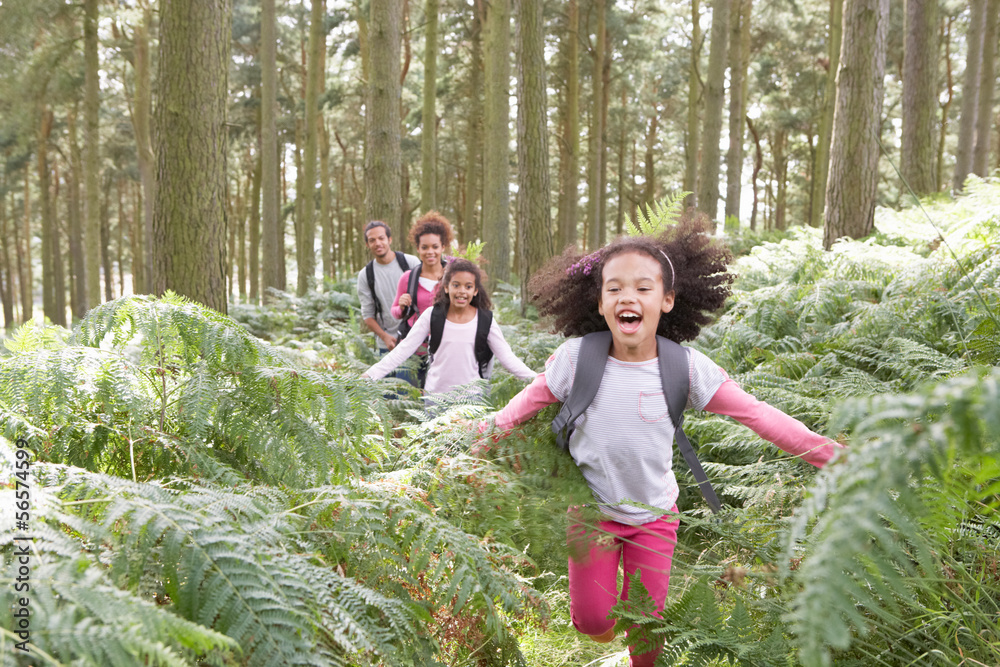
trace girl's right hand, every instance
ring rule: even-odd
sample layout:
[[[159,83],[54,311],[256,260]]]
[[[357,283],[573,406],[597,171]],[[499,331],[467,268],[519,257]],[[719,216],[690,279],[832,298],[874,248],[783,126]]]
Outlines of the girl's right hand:
[[[399,296],[398,302],[399,306],[404,308],[410,306],[412,301],[411,302],[411,297],[409,293],[405,293]]]

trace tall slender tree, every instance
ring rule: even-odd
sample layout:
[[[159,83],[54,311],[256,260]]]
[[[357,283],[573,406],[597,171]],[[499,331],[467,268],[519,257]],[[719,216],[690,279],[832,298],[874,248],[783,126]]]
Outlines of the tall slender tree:
[[[698,186],[698,172],[700,141],[700,132],[699,113],[702,97],[702,86],[700,78],[700,60],[702,41],[700,22],[700,0],[692,0],[692,24],[688,80],[687,125],[685,136],[685,167],[683,188],[688,194],[685,199],[685,206],[690,207],[696,206]]]
[[[729,39],[728,30],[732,0],[713,0],[708,71],[706,75],[705,114],[702,153],[698,181],[697,208],[709,215],[714,220],[717,214],[719,194],[720,148],[727,50]]]
[[[319,96],[325,81],[325,73],[322,66],[325,43],[324,21],[325,17],[325,0],[312,0],[311,4],[308,46],[308,59],[306,67],[305,106],[303,129],[304,139],[303,160],[301,220],[299,221],[296,241],[298,268],[297,293],[304,295],[315,283],[316,257],[315,249],[316,229],[316,182],[319,136]]]
[[[160,7],[161,25],[155,120],[158,184],[154,208],[154,228],[164,282],[154,287],[157,293],[170,289],[225,314],[229,308],[226,287],[226,207],[227,195],[226,170],[228,83],[231,36],[231,8],[229,0],[163,0]]]
[[[937,41],[938,15],[937,0],[906,0],[905,4],[901,157],[901,174],[908,185],[918,197],[937,191],[934,154],[935,148],[934,126],[937,103],[937,70],[938,56]]]
[[[425,35],[423,98],[421,130],[421,210],[426,211],[437,209],[437,174],[436,170],[437,152],[437,126],[436,119],[438,28],[439,0],[426,0],[424,29]]]
[[[81,198],[81,182],[83,178],[82,158],[78,138],[77,107],[75,103],[67,114],[67,138],[69,145],[69,179],[68,190],[69,208],[67,216],[72,284],[71,304],[73,317],[79,319],[85,315],[87,299],[86,290],[86,277],[87,269],[84,253],[83,234],[81,222],[82,203]]]
[[[962,99],[956,160],[952,186],[955,191],[961,191],[966,178],[972,171],[975,147],[979,101],[980,78],[986,17],[986,0],[970,0],[970,19],[967,37],[966,68],[961,93]]]
[[[470,28],[469,32],[470,52],[468,83],[468,113],[466,117],[466,156],[463,225],[463,241],[469,242],[480,238],[479,213],[479,204],[482,199],[483,131],[483,23],[482,4],[477,2],[471,9]]]
[[[97,26],[99,15],[98,0],[83,0],[84,18],[83,24],[84,40],[85,87],[84,100],[84,184],[85,200],[84,204],[85,220],[84,234],[87,271],[87,302],[85,309],[101,303],[99,266],[100,262],[100,247],[99,176],[100,172],[99,143],[99,122],[100,104],[98,42]]]
[[[368,27],[368,49],[370,65],[368,92],[366,102],[366,116],[368,136],[365,159],[365,210],[368,220],[382,220],[391,226],[397,238],[403,238],[401,155],[400,137],[401,39],[403,5],[397,0],[371,0]]]
[[[518,199],[520,271],[522,315],[526,309],[528,298],[527,290],[528,278],[553,255],[548,158],[543,4],[542,0],[515,0],[517,9],[517,73]]]
[[[870,233],[873,227],[877,185],[879,148],[878,141],[882,109],[889,14],[889,0],[846,0],[844,8],[844,28],[837,83],[837,101],[834,117],[829,178],[826,193],[824,236],[824,248],[829,249],[835,240],[842,237],[860,238]]]
[[[985,178],[989,173],[989,156],[991,144],[991,126],[993,118],[994,96],[996,85],[996,60],[998,29],[998,21],[1000,21],[1000,0],[986,0],[985,16],[978,103],[976,137],[972,168],[973,173]]]
[[[596,23],[593,54],[592,85],[592,96],[590,116],[591,124],[589,136],[588,223],[587,249],[594,250],[603,244],[602,232],[603,226],[603,169],[605,121],[604,108],[604,65],[607,41],[607,11],[606,0],[594,0],[593,9],[596,16]]]
[[[485,245],[483,253],[487,263],[487,269],[494,281],[509,281],[511,252],[510,240],[509,189],[509,123],[510,21],[510,0],[490,0],[486,6],[484,52],[484,150],[482,235]]]
[[[749,64],[750,38],[750,29],[753,0],[736,0],[735,11],[731,17],[730,38],[730,73],[729,149],[727,155],[727,187],[725,209],[726,219],[739,217],[744,153],[744,121],[747,91],[747,69]]]
[[[560,146],[560,206],[558,212],[557,251],[576,243],[577,237],[578,210],[579,156],[580,145],[579,128],[580,77],[579,62],[579,0],[567,0],[567,25],[564,39],[565,63],[565,97],[563,107],[563,130]]]
[[[271,298],[268,289],[284,290],[286,286],[286,277],[284,269],[284,238],[283,225],[279,216],[279,175],[278,142],[276,126],[277,105],[276,26],[275,0],[262,0],[261,21],[261,146],[261,214],[262,282],[265,303]]]
[[[830,5],[827,47],[827,61],[825,81],[822,103],[822,112],[817,140],[815,158],[810,189],[810,207],[809,224],[818,228],[823,222],[825,197],[829,168],[830,148],[836,102],[837,86],[836,77],[839,67],[841,47],[844,0],[830,0]]]

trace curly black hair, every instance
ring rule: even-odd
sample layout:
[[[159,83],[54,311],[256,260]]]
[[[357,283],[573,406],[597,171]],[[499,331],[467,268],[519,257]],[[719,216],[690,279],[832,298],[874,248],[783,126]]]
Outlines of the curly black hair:
[[[721,308],[729,295],[734,277],[726,267],[733,257],[727,247],[711,237],[712,224],[705,218],[685,214],[679,223],[657,236],[621,237],[595,252],[584,256],[571,247],[547,263],[529,281],[530,298],[542,315],[554,317],[554,330],[570,337],[608,329],[608,325],[597,309],[601,293],[603,267],[607,260],[619,254],[633,252],[645,254],[656,260],[661,266],[665,291],[673,290],[675,294],[672,311],[661,315],[656,334],[678,342],[695,339],[701,328],[712,321],[711,314]]]
[[[488,291],[484,289],[484,282],[482,270],[474,262],[461,258],[454,258],[447,263],[444,274],[436,291],[433,306],[450,304],[450,298],[445,289],[452,276],[458,272],[469,272],[475,276],[475,284],[478,294],[469,302],[473,307],[488,310],[492,310],[492,304]]]
[[[448,248],[451,244],[454,238],[454,234],[452,226],[448,219],[436,210],[431,210],[426,213],[416,220],[410,231],[409,236],[411,242],[414,248],[418,247],[421,236],[428,234],[434,234],[439,236],[443,248]]]

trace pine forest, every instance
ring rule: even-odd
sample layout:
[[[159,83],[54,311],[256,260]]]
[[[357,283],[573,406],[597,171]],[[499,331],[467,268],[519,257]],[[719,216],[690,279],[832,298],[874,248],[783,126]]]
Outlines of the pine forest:
[[[996,667],[1000,655],[1000,0],[0,0],[0,666],[625,667],[644,645],[663,647],[654,664],[714,667]],[[551,429],[559,404],[502,433],[493,420],[528,384],[505,366],[453,393],[428,394],[399,378],[368,379],[382,348],[359,290],[376,247],[363,228],[380,220],[391,248],[430,261],[409,233],[428,215],[449,220],[455,235],[440,254],[481,265],[496,327],[528,369],[541,373],[567,339],[537,293],[546,275],[584,279],[608,242],[690,230],[728,261],[729,295],[687,342],[750,394],[842,446],[821,469],[785,452],[730,417],[690,408],[682,425],[723,505],[715,514],[679,448],[672,450],[680,522],[663,609],[638,575],[618,574],[630,593],[611,608],[611,641],[594,641],[574,626],[572,530],[598,523],[594,486]]]

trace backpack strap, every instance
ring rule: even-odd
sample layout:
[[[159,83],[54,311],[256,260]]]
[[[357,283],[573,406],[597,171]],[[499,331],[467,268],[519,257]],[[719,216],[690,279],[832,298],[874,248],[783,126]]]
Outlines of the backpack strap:
[[[374,264],[375,260],[372,260],[366,265],[365,270],[367,283],[369,287],[374,306],[374,318],[381,326],[382,310],[382,306],[375,290],[375,285]]]
[[[714,513],[721,511],[721,504],[691,444],[683,430],[682,425],[684,418],[683,412],[687,403],[690,385],[689,378],[689,361],[687,349],[665,337],[657,336],[657,350],[662,384],[669,414],[675,430],[675,440],[706,501]]]
[[[570,437],[574,429],[573,425],[576,420],[587,409],[594,399],[601,383],[609,354],[612,338],[611,331],[602,331],[588,334],[582,337],[574,378],[569,395],[551,425],[557,442],[562,449],[568,451]]]
[[[401,251],[395,251],[395,256],[397,263],[403,272],[410,270],[410,268],[406,259],[405,254]]]
[[[493,322],[493,312],[482,308],[478,308],[478,319],[474,351],[479,370],[480,377],[484,379],[488,379],[489,373],[489,364],[493,357],[493,352],[489,345],[488,340],[489,333]]]
[[[427,350],[428,354],[428,364],[433,361],[433,356],[440,344],[446,319],[448,306],[445,304],[437,304],[433,306],[431,316],[429,342]]]
[[[422,264],[419,264],[412,269],[408,269],[410,273],[408,278],[407,291],[411,298],[411,304],[403,308],[402,313],[401,321],[399,326],[397,340],[401,340],[406,337],[411,327],[409,320],[413,314],[417,312],[417,289],[419,285],[419,279],[421,272]]]

